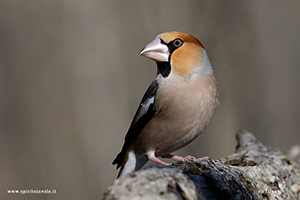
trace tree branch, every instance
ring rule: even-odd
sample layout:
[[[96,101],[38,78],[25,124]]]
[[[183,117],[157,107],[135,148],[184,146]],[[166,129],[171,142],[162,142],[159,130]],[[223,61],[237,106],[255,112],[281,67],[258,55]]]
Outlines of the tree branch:
[[[267,147],[255,138],[253,134],[244,130],[240,130],[236,135],[238,144],[234,154],[222,159],[197,162],[191,160],[175,162],[172,166],[167,166],[153,165],[122,177],[114,181],[113,185],[109,187],[107,191],[104,195],[104,199],[202,199],[299,199],[300,187],[300,163],[289,159],[278,150]]]

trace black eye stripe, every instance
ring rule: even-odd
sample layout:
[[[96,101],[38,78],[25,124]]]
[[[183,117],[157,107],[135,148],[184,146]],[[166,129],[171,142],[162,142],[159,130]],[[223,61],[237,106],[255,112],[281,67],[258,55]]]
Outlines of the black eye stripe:
[[[165,42],[164,41],[164,40],[160,39],[161,43],[167,45],[169,45]]]
[[[171,72],[171,66],[170,62],[172,53],[178,48],[184,44],[184,41],[182,39],[178,38],[175,39],[168,43],[164,42],[161,38],[161,43],[167,45],[169,50],[170,55],[169,56],[169,61],[167,62],[157,62],[158,72],[158,74],[161,74],[164,78],[168,77]]]
[[[178,38],[177,38],[173,40],[167,44],[167,45],[169,49],[171,55],[177,48],[178,48],[184,44],[184,41],[182,39]]]

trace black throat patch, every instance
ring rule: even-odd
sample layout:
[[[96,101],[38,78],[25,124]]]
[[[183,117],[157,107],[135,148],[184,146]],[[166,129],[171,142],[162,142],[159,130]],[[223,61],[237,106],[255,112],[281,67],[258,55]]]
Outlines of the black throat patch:
[[[157,73],[160,74],[165,78],[170,74],[171,70],[170,62],[157,62]]]

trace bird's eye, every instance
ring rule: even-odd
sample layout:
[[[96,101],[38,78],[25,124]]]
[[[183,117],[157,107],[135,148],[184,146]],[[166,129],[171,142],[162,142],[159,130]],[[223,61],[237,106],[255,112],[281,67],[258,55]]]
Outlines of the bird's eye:
[[[180,39],[175,39],[173,42],[174,47],[178,48],[179,47],[183,44],[183,41]]]

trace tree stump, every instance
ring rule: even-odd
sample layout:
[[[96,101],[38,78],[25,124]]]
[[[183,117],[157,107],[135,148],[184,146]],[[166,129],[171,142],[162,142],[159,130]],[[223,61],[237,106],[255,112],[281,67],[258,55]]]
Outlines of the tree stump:
[[[270,148],[259,142],[251,132],[241,130],[235,135],[238,143],[235,154],[219,160],[212,160],[197,162],[191,160],[179,161],[169,166],[154,165],[145,168],[133,173],[125,175],[115,181],[107,190],[104,195],[104,200],[121,199],[128,199],[132,200],[143,199],[221,199],[266,199],[270,200],[289,199],[297,200],[300,199],[300,162],[291,160],[278,150]]]

